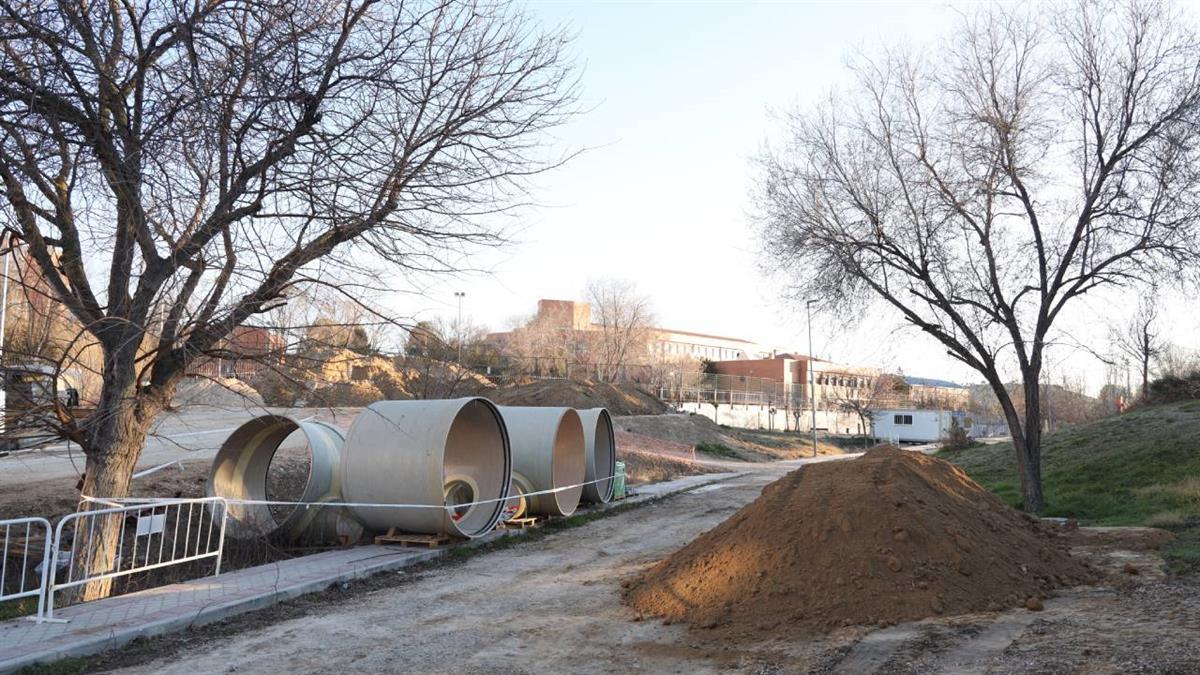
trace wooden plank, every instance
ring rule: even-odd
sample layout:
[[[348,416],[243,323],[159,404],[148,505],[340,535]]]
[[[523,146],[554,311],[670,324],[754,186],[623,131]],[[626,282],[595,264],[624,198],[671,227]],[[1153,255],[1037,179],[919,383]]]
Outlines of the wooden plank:
[[[394,527],[385,534],[376,536],[374,540],[376,545],[389,545],[387,544],[410,546],[426,546],[432,549],[450,542],[450,537],[444,534],[435,535],[397,532]]]
[[[502,523],[505,528],[512,529],[525,529],[537,527],[541,525],[546,518],[537,516],[525,517],[508,520]]]

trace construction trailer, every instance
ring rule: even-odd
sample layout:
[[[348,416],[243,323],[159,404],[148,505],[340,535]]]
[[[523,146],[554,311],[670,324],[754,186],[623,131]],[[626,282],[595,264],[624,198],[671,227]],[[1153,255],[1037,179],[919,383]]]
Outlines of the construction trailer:
[[[956,419],[959,426],[966,426],[963,412],[939,410],[886,409],[873,412],[872,418],[872,435],[881,441],[923,443],[938,441],[947,437]]]

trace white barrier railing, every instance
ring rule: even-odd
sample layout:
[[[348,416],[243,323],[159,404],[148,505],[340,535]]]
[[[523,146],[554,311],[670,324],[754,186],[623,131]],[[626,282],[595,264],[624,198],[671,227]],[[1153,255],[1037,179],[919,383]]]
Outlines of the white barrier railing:
[[[46,591],[46,618],[53,619],[55,592],[173,565],[209,559],[216,561],[214,575],[219,575],[227,520],[227,504],[223,498],[215,498],[182,499],[77,512],[64,517],[57,525],[50,565],[57,572],[51,575]],[[110,561],[103,559],[115,548]],[[64,548],[68,540],[71,548]]]
[[[38,604],[36,618],[40,620],[44,616],[47,580],[52,576],[50,558],[52,547],[51,526],[48,520],[39,517],[0,520],[0,533],[3,537],[2,557],[0,561],[0,602],[32,597],[36,597]],[[30,554],[39,542],[39,530],[41,552],[31,558]]]

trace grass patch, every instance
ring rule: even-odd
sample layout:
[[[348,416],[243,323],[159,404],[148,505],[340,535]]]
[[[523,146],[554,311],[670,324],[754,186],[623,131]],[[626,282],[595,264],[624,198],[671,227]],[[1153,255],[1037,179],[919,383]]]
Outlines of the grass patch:
[[[708,454],[721,457],[738,460],[742,459],[737,452],[725,444],[719,443],[704,442],[696,445],[696,450]]]
[[[83,672],[88,662],[82,658],[74,657],[70,657],[47,664],[37,664],[23,668],[17,672],[21,675],[76,675]]]
[[[36,613],[37,609],[37,597],[31,597],[1,602],[0,603],[0,621],[20,617],[32,615]]]
[[[858,435],[830,435],[821,438],[820,442],[855,452],[859,452],[879,444],[875,439],[868,436]]]
[[[1174,530],[1179,539],[1164,552],[1177,570],[1190,567],[1200,560],[1200,402],[1188,401],[1144,408],[1060,431],[1045,437],[1042,451],[1043,485],[1046,503],[1042,516],[1072,517],[1087,525],[1148,525]],[[960,465],[971,477],[1018,509],[1022,503],[1012,444],[1007,443],[960,450],[938,452],[938,456]]]
[[[1176,538],[1163,552],[1167,565],[1168,572],[1176,575],[1200,573],[1200,520],[1192,520],[1174,526],[1164,527],[1175,533]]]

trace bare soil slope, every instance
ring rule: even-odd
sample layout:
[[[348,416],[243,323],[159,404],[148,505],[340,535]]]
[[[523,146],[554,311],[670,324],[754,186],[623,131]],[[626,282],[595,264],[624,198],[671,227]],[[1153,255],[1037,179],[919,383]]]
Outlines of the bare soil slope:
[[[1095,575],[1084,563],[1069,556],[1065,543],[1044,526],[1004,504],[946,461],[893,448],[878,448],[855,460],[811,464],[765,487],[760,498],[647,571],[627,588],[626,601],[642,613],[717,631],[727,637],[753,639],[807,632],[824,632],[843,625],[888,624],[940,614],[954,614],[1024,605],[1031,598],[1045,597],[1053,588],[1086,582]]]
[[[668,411],[668,406],[656,397],[632,385],[617,384],[560,378],[555,378],[505,386],[484,394],[499,405],[526,406],[566,406],[580,409],[604,407],[613,415],[657,415]]]
[[[614,419],[614,426],[618,432],[628,432],[693,446],[705,444],[725,446],[733,451],[734,458],[750,461],[770,461],[811,456],[811,441],[809,436],[792,432],[785,432],[722,427],[703,415],[693,414],[656,414],[625,416]],[[821,441],[818,445],[818,455],[843,455],[843,449]]]

